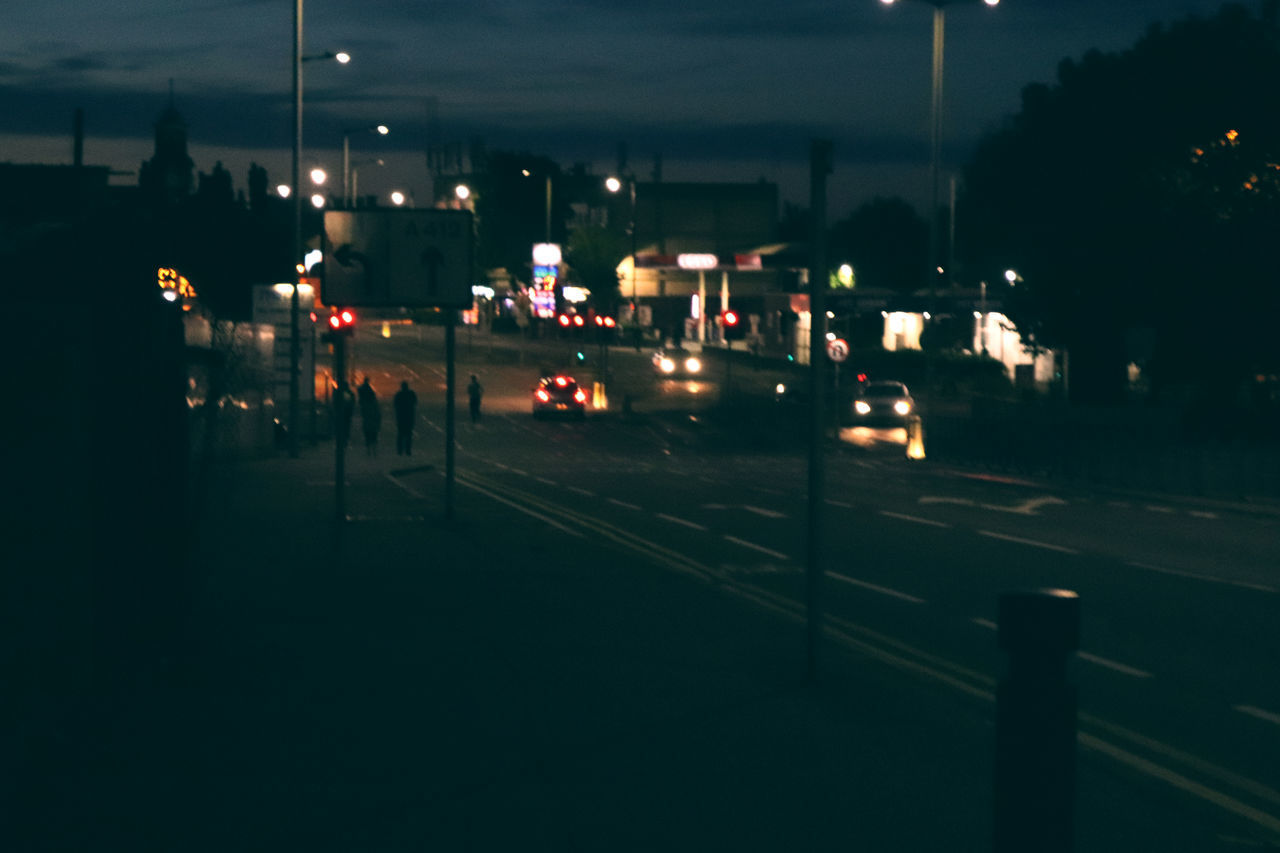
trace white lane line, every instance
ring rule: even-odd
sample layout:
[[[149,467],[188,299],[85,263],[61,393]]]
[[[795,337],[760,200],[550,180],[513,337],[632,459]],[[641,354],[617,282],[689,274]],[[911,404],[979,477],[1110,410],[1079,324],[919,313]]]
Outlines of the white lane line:
[[[880,510],[878,514],[888,517],[919,524],[941,528],[952,528],[951,524],[909,515],[890,511]]]
[[[528,476],[528,472],[512,467],[506,468],[512,473],[523,476]]]
[[[724,510],[728,509],[728,506],[724,504],[712,503],[710,504],[705,504],[701,505],[701,509],[718,510]]]
[[[534,478],[537,482],[554,487],[558,485],[555,481],[544,477],[536,476]]]
[[[422,499],[423,495],[419,492],[401,481],[390,472],[386,472],[384,476],[393,483],[415,498]]]
[[[853,504],[832,499],[825,499],[824,502],[829,505],[835,506],[848,509],[853,509]]]
[[[1080,554],[1078,550],[1064,546],[1023,538],[986,530],[977,530],[977,534],[987,537],[1067,554]]]
[[[641,510],[640,506],[610,497],[606,501],[617,506],[633,510]]]
[[[1154,677],[1151,673],[1108,659],[1082,651],[1078,651],[1076,656],[1093,664],[1101,666],[1138,678],[1149,678]],[[998,632],[998,623],[984,618],[974,618],[970,621],[980,626]]]
[[[723,538],[738,545],[766,554],[780,560],[786,561],[790,561],[790,557],[785,554],[728,534],[724,534]]]
[[[1167,514],[1172,514],[1176,512],[1174,508],[1166,506],[1148,504],[1143,507],[1145,510],[1158,513]]]
[[[1127,565],[1149,571],[1206,582],[1230,585],[1261,592],[1276,593],[1277,589],[1269,586],[1186,571],[1167,568],[1130,560]]]
[[[708,528],[700,524],[681,518],[662,513],[657,513],[657,517],[666,521],[688,527],[695,530],[706,531]]]
[[[787,518],[786,514],[781,512],[749,505],[743,505],[743,509],[749,512],[770,518]]]
[[[574,486],[566,486],[567,490],[588,497],[595,497],[596,494],[586,489]]]
[[[1235,705],[1233,710],[1280,726],[1280,714],[1271,712],[1249,705]]]
[[[1219,516],[1216,512],[1199,510],[1189,510],[1188,514],[1194,517],[1205,519],[1215,520],[1219,518]]]
[[[1082,651],[1078,651],[1076,656],[1091,663],[1137,678],[1149,678],[1153,677],[1152,673],[1145,671]]]
[[[859,580],[831,571],[826,571],[825,576],[862,588],[912,603],[921,604],[926,603],[925,600],[900,591]]]

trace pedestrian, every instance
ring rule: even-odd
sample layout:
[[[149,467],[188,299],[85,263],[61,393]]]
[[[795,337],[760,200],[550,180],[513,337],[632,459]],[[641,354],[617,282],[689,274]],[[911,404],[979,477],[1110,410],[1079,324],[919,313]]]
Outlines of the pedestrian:
[[[376,393],[370,382],[370,378],[366,375],[358,390],[358,397],[367,454],[371,456],[376,455],[376,444],[380,428],[381,414]]]
[[[476,375],[472,374],[467,388],[469,400],[470,414],[472,422],[475,423],[480,420],[481,412],[481,403],[483,392],[483,386],[480,384]]]
[[[393,405],[397,429],[397,455],[411,455],[412,434],[417,402],[417,397],[415,392],[411,390],[407,381],[402,381],[400,389],[393,397]]]

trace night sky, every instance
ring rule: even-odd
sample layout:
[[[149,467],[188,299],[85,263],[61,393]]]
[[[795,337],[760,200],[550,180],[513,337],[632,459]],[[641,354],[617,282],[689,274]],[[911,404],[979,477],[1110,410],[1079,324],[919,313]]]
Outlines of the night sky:
[[[785,201],[808,204],[808,142],[818,136],[835,142],[829,215],[836,218],[876,195],[901,195],[923,210],[927,189],[931,6],[914,0],[887,7],[877,0],[630,0],[624,3],[571,0],[306,0],[305,54],[344,49],[354,57],[346,67],[327,60],[304,63],[304,168],[317,163],[340,175],[342,131],[381,122],[392,127],[390,136],[351,135],[352,162],[385,159],[358,170],[361,193],[408,189],[420,201],[430,194],[424,151],[430,143],[449,145],[480,137],[488,147],[549,156],[566,168],[580,162],[602,176],[615,170],[618,142],[628,143],[631,170],[647,181],[660,151],[665,180],[777,181]],[[250,161],[267,167],[273,185],[290,178],[292,0],[133,0],[126,6],[52,0],[7,8],[0,37],[0,162],[70,163],[74,109],[85,110],[85,163],[119,169],[115,183],[134,183],[140,163],[152,155],[152,125],[171,97],[186,120],[196,170],[207,172],[220,160],[243,190]],[[1053,81],[1061,59],[1129,48],[1154,23],[1215,14],[1223,0],[1004,0],[996,7],[954,0],[946,15],[944,165],[957,167],[978,137],[1018,111],[1024,85]]]

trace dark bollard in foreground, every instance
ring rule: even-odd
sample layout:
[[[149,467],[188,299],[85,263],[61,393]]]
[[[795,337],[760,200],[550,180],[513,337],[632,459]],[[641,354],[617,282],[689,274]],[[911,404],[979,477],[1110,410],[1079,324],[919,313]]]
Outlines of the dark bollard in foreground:
[[[999,646],[1008,653],[1008,669],[997,690],[994,852],[1003,853],[1066,853],[1074,847],[1073,820],[1075,779],[1076,691],[1067,681],[1067,660],[1078,649],[1080,616],[1078,595],[1068,590],[1046,589],[1002,594],[999,600]]]

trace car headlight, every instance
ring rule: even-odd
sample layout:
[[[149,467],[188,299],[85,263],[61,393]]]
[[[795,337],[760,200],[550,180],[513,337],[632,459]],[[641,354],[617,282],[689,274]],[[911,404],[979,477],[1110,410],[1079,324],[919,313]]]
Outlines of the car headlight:
[[[685,365],[686,370],[691,373],[696,373],[700,371],[701,367],[701,363],[699,359],[691,357],[686,360]]]
[[[904,416],[910,413],[911,409],[910,403],[904,400],[897,400],[894,405],[894,410],[899,416]]]
[[[777,395],[781,395],[785,394],[787,389],[785,383],[778,383],[775,387],[775,392]]]
[[[857,400],[854,404],[854,408],[857,413],[861,415],[868,415],[871,411],[871,407],[865,400]]]
[[[676,366],[674,361],[667,357],[663,357],[658,364],[660,370],[665,373],[670,373],[674,372]]]

